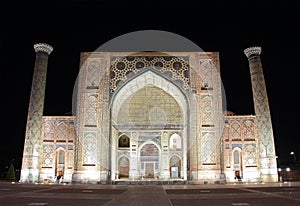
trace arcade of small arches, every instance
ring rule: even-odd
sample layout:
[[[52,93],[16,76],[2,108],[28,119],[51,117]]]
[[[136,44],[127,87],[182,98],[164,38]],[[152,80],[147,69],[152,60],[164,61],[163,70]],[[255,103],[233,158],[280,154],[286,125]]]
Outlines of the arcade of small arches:
[[[142,144],[138,149],[138,157],[140,158],[139,162],[141,178],[154,178],[158,179],[160,177],[161,157],[161,150],[157,144],[153,141],[149,141]],[[174,152],[174,154],[172,154],[168,157],[169,171],[169,178],[182,178],[181,173],[181,163],[182,157],[180,153],[182,149],[181,143],[182,141],[181,137],[177,133],[173,133],[169,139],[169,151]],[[130,176],[130,157],[129,153],[130,147],[130,139],[127,135],[123,134],[118,138],[118,152],[123,153],[118,159],[117,164],[118,166],[116,179],[129,178]]]

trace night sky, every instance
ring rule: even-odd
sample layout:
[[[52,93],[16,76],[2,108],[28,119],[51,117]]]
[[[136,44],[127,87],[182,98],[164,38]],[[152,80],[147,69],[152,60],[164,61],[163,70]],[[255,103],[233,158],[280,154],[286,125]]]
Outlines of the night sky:
[[[299,1],[282,1],[276,4],[271,1],[244,0],[239,3],[225,3],[228,1],[209,1],[204,2],[186,0],[181,2],[175,1],[140,1],[139,3],[130,1],[94,1],[90,0],[58,1],[54,0],[20,3],[14,1],[10,3],[0,3],[5,13],[1,12],[0,46],[1,50],[1,62],[0,77],[2,97],[1,102],[2,114],[0,154],[0,170],[14,158],[16,167],[20,167],[20,161],[22,156],[31,84],[35,58],[34,43],[46,42],[55,48],[49,58],[44,115],[61,115],[70,114],[72,107],[72,94],[75,81],[78,73],[80,52],[92,52],[104,43],[116,37],[131,32],[143,30],[160,30],[175,33],[191,40],[205,51],[215,51],[220,53],[221,75],[227,98],[227,109],[241,115],[254,114],[250,75],[247,59],[242,50],[251,46],[262,46],[261,56],[270,106],[277,154],[281,163],[287,162],[291,160],[289,153],[293,150],[300,161],[300,137],[299,126],[300,104],[298,87],[299,59],[299,10]]]

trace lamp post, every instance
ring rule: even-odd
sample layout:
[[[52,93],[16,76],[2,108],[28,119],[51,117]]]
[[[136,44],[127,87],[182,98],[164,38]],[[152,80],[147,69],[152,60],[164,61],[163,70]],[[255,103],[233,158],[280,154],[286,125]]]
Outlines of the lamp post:
[[[280,168],[280,160],[278,156],[276,156],[277,164],[277,168]]]
[[[293,156],[293,159],[296,164],[296,156],[294,152],[292,151],[291,150],[290,155]]]
[[[287,169],[286,167],[287,175],[287,179],[289,182],[290,178],[290,173],[291,169],[288,167]]]
[[[282,169],[280,168],[278,168],[279,178],[279,182],[283,182],[283,178],[281,172],[282,174]]]
[[[276,156],[277,164],[278,171],[279,177],[279,182],[282,182],[283,178],[282,177],[282,169],[280,167],[280,161],[278,156]]]

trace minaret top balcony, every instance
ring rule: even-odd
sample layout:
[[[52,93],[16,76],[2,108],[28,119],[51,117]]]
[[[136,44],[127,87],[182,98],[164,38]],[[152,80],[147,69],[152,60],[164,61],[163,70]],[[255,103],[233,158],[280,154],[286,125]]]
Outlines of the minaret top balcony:
[[[48,44],[44,43],[36,43],[38,44],[34,44],[34,49],[36,53],[40,52],[47,53],[49,56],[52,51],[53,51],[53,47]]]
[[[244,53],[247,57],[248,58],[251,56],[259,56],[261,52],[261,47],[257,46],[253,46],[255,47],[250,47],[244,50]]]

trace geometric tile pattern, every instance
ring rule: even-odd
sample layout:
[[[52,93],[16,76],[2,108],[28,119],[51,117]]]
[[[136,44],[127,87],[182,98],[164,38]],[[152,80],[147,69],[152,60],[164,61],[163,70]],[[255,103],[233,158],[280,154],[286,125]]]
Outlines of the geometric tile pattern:
[[[96,110],[96,104],[97,100],[95,96],[93,95],[89,96],[86,100],[85,113],[84,111],[85,117],[85,125],[97,125]]]
[[[91,61],[90,63],[89,61],[87,76],[87,85],[91,87],[92,88],[98,86],[99,86],[100,78],[100,74],[99,76],[98,71],[100,68],[101,64],[99,62],[95,61]]]
[[[43,154],[42,163],[42,167],[52,167],[50,168],[54,167],[55,161],[54,162],[55,152],[53,146],[54,145],[44,145],[43,148]]]
[[[242,125],[243,130],[243,134],[244,138],[250,138],[248,139],[255,138],[254,127],[254,122],[247,120],[243,122],[243,127]]]
[[[57,140],[65,140],[68,135],[68,126],[63,122],[61,122],[61,124],[60,122],[58,126],[57,124]]]
[[[237,122],[239,121],[233,121],[235,122],[231,123],[230,128],[230,135],[231,137],[236,139],[241,138],[241,128],[239,123]]]
[[[202,110],[202,125],[213,125],[213,106],[212,101],[213,103],[212,96],[208,95],[203,95],[201,96]]]
[[[188,59],[187,57],[165,56],[122,56],[118,57],[111,57],[110,84],[110,89],[112,94],[119,86],[119,83],[123,84],[128,78],[148,68],[154,69],[155,71],[159,72],[168,76],[175,82],[181,84],[184,89],[189,89],[189,70]]]
[[[215,163],[216,157],[215,158],[216,143],[216,139],[213,134],[209,133],[207,133],[202,137],[201,146],[201,162],[204,163]]]
[[[83,150],[84,151],[83,156],[83,164],[96,164],[97,162],[97,151],[96,146],[97,146],[96,142],[96,138],[94,133],[87,133],[85,134]]]
[[[44,137],[42,137],[46,140],[54,140],[55,136],[54,137],[55,125],[52,121],[45,121],[44,124]]]
[[[214,70],[215,66],[212,60],[210,59],[201,59],[199,63],[200,64],[201,76],[203,81],[206,86],[211,87],[213,86],[212,81],[212,73]]]
[[[245,144],[245,145],[243,153],[245,162],[242,164],[245,164],[245,166],[252,165],[257,165],[257,155],[256,144],[254,143],[250,143],[252,144]]]

